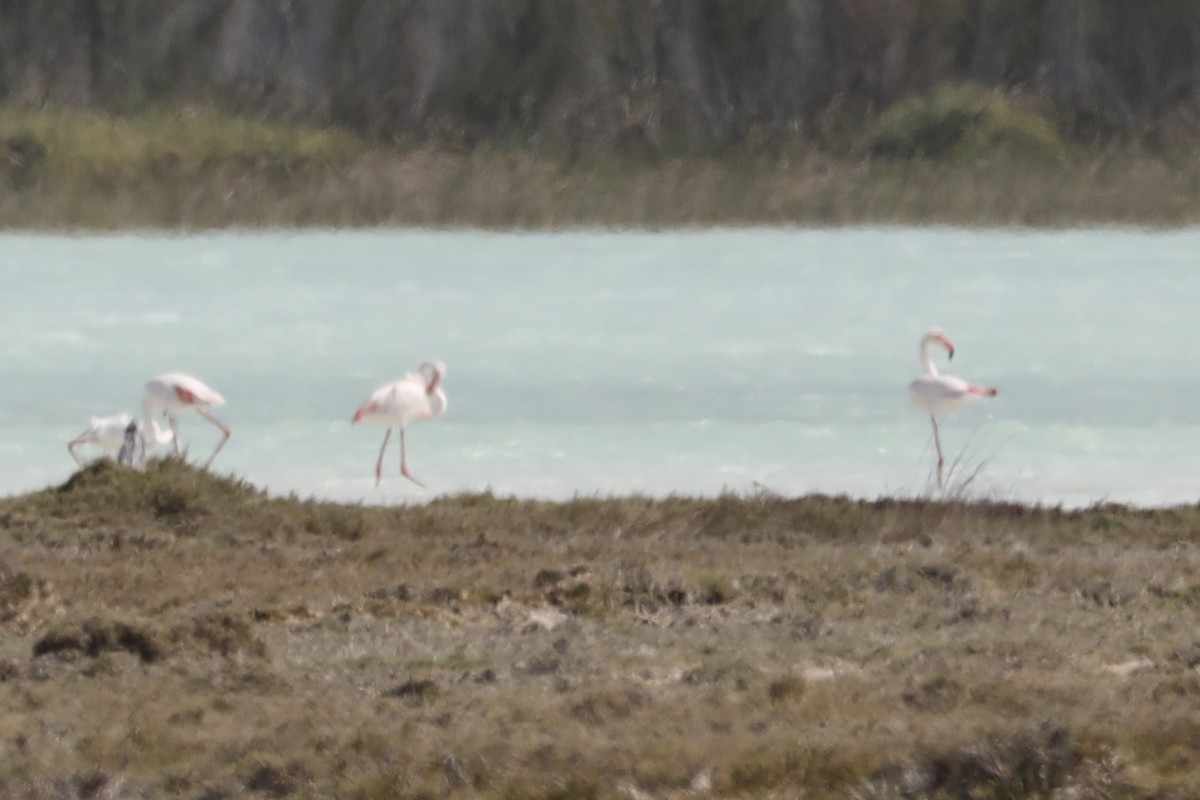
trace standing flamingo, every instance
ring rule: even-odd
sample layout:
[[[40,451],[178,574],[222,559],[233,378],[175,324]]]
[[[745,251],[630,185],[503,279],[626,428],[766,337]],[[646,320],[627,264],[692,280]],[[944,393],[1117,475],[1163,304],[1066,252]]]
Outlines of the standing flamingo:
[[[177,429],[177,414],[181,411],[192,410],[222,431],[222,438],[204,465],[208,467],[231,435],[230,429],[222,422],[203,409],[223,405],[225,401],[222,395],[196,378],[182,373],[165,373],[147,381],[143,402],[143,414],[148,427],[154,423],[153,417],[160,412],[167,417],[174,440],[174,453],[179,456],[180,450]]]
[[[399,427],[400,445],[400,474],[420,486],[426,486],[410,473],[406,460],[405,427],[409,421],[438,418],[445,413],[447,406],[447,397],[440,387],[446,373],[446,365],[437,360],[423,362],[416,373],[408,373],[403,378],[378,388],[359,406],[351,423],[369,422],[387,427],[375,469],[376,487],[380,484],[384,455],[393,427]]]
[[[84,432],[68,443],[69,453],[79,465],[83,467],[83,462],[76,450],[80,446],[86,444],[96,445],[107,453],[118,450],[124,443],[127,429],[132,422],[141,430],[142,423],[136,423],[128,413],[120,413],[109,416],[95,416],[91,417],[88,427]],[[161,445],[173,439],[172,431],[161,429],[155,421],[150,422],[150,444]]]
[[[944,457],[940,441],[937,416],[955,410],[966,401],[983,397],[994,397],[998,394],[995,388],[977,386],[957,377],[940,375],[929,353],[929,344],[938,344],[947,350],[949,359],[953,358],[956,347],[945,332],[935,326],[920,339],[919,354],[924,374],[910,384],[910,397],[914,407],[929,413],[933,429],[937,458],[937,473],[939,489],[943,484]]]

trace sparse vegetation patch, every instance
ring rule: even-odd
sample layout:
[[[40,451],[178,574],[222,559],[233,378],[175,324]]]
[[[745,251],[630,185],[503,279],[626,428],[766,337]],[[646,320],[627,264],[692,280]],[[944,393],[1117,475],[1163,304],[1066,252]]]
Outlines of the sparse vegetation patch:
[[[167,459],[139,474],[98,461],[60,487],[0,501],[0,598],[0,785],[19,796],[132,794],[160,797],[760,797],[1191,797],[1200,789],[1193,701],[1200,696],[1200,645],[1188,617],[1200,568],[1200,509],[1188,507],[1148,511],[1108,505],[1079,511],[991,503],[763,497],[582,499],[555,503],[469,494],[406,507],[349,506],[269,497],[255,487]],[[163,497],[182,498],[168,512]]]

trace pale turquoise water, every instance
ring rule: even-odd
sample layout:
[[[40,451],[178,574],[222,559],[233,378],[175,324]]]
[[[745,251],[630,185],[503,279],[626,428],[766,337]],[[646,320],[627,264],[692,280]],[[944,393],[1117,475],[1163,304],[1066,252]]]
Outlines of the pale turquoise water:
[[[408,501],[473,489],[528,496],[743,492],[761,484],[781,493],[842,492],[864,497],[926,493],[933,447],[927,420],[907,406],[906,385],[919,372],[915,342],[931,324],[944,326],[960,348],[951,372],[1001,389],[999,398],[961,410],[943,424],[945,447],[980,469],[973,494],[1072,505],[1108,500],[1158,504],[1200,500],[1200,268],[1200,231],[979,232],[929,228],[625,233],[510,234],[412,231],[220,234],[196,236],[0,236],[0,287],[7,302],[0,356],[0,491],[11,494],[61,482],[75,469],[64,447],[93,414],[138,409],[144,380],[168,369],[193,372],[226,395],[229,403],[217,412],[235,431],[214,466],[280,493],[372,502]],[[409,429],[410,464],[429,491],[401,481],[391,452],[382,489],[374,489],[372,469],[382,430],[349,425],[349,416],[370,390],[433,357],[447,362],[448,416]],[[211,428],[191,416],[181,426],[193,454],[206,454],[216,439]]]

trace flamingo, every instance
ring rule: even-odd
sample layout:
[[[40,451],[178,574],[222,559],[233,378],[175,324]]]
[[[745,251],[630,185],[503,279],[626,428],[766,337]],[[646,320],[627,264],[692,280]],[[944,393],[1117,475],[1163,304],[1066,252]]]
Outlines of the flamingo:
[[[406,461],[405,428],[407,423],[414,420],[433,419],[443,415],[447,407],[447,397],[440,387],[446,373],[445,363],[435,360],[423,362],[416,373],[408,373],[403,378],[378,388],[359,406],[351,423],[368,422],[387,427],[375,469],[376,487],[380,484],[384,455],[393,427],[399,427],[400,447],[400,474],[422,488],[426,485],[411,474]]]
[[[925,334],[919,342],[919,356],[925,374],[911,383],[909,389],[911,401],[916,408],[929,413],[933,429],[937,458],[937,475],[939,488],[943,483],[944,457],[940,441],[937,416],[954,411],[966,401],[986,397],[995,397],[998,393],[996,388],[977,386],[957,377],[940,375],[929,353],[929,346],[934,343],[945,348],[951,360],[955,351],[954,344],[945,332],[935,327]]]
[[[75,449],[83,444],[95,444],[107,453],[120,449],[125,441],[126,431],[131,423],[136,425],[140,431],[143,423],[135,422],[129,413],[119,413],[109,416],[92,416],[86,430],[67,444],[69,453],[81,467],[84,463]],[[165,444],[173,438],[171,431],[161,429],[155,421],[150,422],[150,443],[156,445]]]
[[[208,467],[231,435],[230,428],[204,409],[223,405],[225,401],[222,395],[195,377],[181,373],[165,373],[147,381],[143,402],[143,414],[148,427],[154,424],[154,416],[161,411],[167,418],[174,441],[174,453],[180,456],[180,450],[177,429],[177,414],[181,411],[191,410],[218,428],[223,436],[203,467]]]

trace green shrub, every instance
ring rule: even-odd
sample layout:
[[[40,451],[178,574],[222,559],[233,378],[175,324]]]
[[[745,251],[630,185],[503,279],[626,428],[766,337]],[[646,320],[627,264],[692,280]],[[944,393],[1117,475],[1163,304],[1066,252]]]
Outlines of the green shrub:
[[[870,152],[876,156],[901,159],[936,158],[974,159],[998,153],[1055,161],[1065,156],[1065,146],[1053,124],[1043,116],[1002,94],[967,85],[944,85],[927,94],[901,101],[882,115],[870,139]]]
[[[155,110],[136,116],[116,116],[102,111],[52,107],[33,109],[11,105],[0,109],[0,146],[10,162],[18,157],[22,165],[61,176],[106,179],[146,175],[177,176],[206,173],[224,165],[238,169],[286,171],[307,165],[344,165],[364,150],[364,142],[337,129],[275,123],[242,117],[231,117],[206,108],[194,107],[179,111]]]

